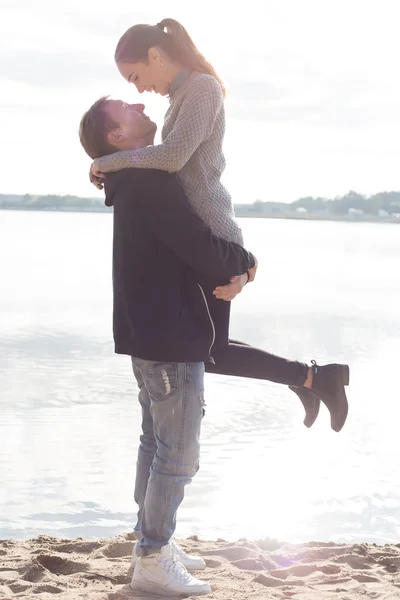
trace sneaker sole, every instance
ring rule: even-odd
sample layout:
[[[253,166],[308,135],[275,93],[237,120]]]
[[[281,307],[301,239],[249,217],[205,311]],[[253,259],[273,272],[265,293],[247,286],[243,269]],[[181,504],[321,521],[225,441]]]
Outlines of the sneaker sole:
[[[205,595],[211,593],[211,589],[208,584],[208,587],[201,591],[190,590],[190,591],[175,592],[162,586],[155,584],[143,582],[132,581],[130,585],[131,589],[145,593],[150,594],[156,594],[160,596],[169,597],[173,597],[184,598],[188,597],[193,596]]]

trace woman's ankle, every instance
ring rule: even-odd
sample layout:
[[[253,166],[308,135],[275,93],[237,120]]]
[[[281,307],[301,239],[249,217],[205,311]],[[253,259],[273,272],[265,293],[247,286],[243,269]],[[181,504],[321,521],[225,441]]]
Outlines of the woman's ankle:
[[[313,370],[311,366],[308,370],[308,372],[306,380],[303,385],[307,388],[310,389],[312,388],[313,376]]]

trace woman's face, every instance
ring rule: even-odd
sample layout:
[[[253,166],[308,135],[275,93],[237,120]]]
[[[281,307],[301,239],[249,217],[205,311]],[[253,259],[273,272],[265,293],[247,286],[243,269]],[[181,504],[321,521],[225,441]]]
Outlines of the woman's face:
[[[161,53],[156,49],[151,48],[149,51],[148,62],[124,63],[116,63],[121,74],[129,83],[133,83],[141,94],[145,91],[158,93],[164,96],[168,94],[170,82],[168,76],[168,71],[163,63]]]

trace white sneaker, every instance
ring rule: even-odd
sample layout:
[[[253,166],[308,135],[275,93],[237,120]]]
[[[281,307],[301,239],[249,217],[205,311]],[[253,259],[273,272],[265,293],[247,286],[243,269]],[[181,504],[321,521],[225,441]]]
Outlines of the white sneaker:
[[[180,545],[173,539],[171,539],[170,544],[171,550],[173,557],[185,567],[188,571],[203,570],[206,568],[206,564],[201,556],[190,555],[186,553]],[[137,545],[135,544],[132,551],[131,568],[134,569],[138,558],[136,549]]]
[[[185,567],[174,558],[172,554],[172,550],[170,545],[165,545],[160,549],[160,553],[142,557],[138,557],[131,582],[131,588],[135,590],[151,594],[157,594],[163,596],[199,595],[211,593],[211,589],[209,584],[196,579],[187,571]]]

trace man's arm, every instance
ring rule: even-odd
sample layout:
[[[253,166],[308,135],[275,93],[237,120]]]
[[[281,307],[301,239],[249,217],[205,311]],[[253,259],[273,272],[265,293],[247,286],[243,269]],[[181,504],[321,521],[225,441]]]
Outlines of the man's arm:
[[[198,273],[221,280],[228,280],[231,276],[241,274],[254,267],[255,261],[253,255],[238,244],[226,241],[214,235],[211,230],[192,209],[175,175],[160,171],[152,171],[143,183],[140,206],[148,227],[155,237],[167,246],[185,263]]]

